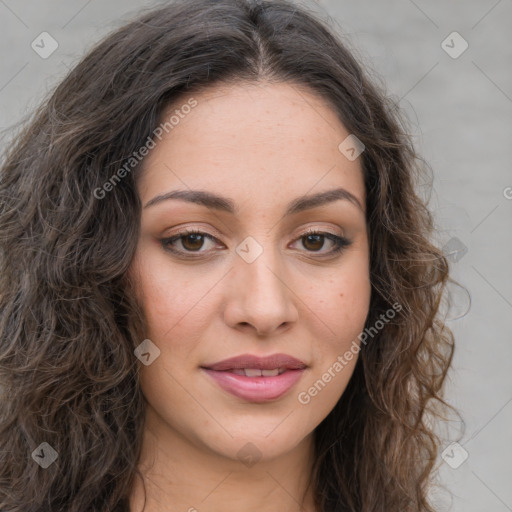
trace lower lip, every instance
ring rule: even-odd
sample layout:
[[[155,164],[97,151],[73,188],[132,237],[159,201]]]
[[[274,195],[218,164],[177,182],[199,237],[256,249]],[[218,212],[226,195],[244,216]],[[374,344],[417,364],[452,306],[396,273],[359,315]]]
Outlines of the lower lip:
[[[235,374],[228,371],[219,371],[203,368],[201,369],[212,377],[222,389],[240,398],[250,402],[265,402],[275,400],[279,398],[289,391],[292,387],[302,376],[304,369],[300,369],[288,370],[277,376],[267,377],[249,377]]]

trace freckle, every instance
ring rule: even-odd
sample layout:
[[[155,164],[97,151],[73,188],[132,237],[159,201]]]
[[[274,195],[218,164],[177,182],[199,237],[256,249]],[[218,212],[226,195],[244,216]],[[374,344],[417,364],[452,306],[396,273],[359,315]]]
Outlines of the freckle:
[[[342,297],[345,295],[342,293],[340,293],[339,296]]]

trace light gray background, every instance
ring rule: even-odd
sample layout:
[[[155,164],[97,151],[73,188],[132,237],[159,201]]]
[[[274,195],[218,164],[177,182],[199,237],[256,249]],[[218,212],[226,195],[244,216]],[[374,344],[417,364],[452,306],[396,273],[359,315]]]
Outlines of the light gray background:
[[[448,491],[436,493],[439,509],[460,512],[512,512],[512,442],[510,434],[512,422],[512,379],[510,373],[512,354],[512,187],[512,123],[512,0],[465,0],[453,1],[402,0],[380,1],[319,0],[308,4],[346,34],[368,67],[381,76],[388,90],[408,115],[417,146],[433,169],[433,191],[429,205],[438,223],[438,243],[443,246],[455,237],[464,245],[468,252],[453,263],[453,277],[469,290],[472,305],[467,313],[468,296],[453,288],[454,309],[449,314],[449,324],[457,339],[456,355],[447,390],[448,401],[460,409],[466,423],[466,433],[459,443],[470,456],[455,470],[441,459],[440,479]],[[138,9],[165,2],[134,0],[39,0],[0,0],[0,130],[8,128],[30,112],[88,48],[105,34],[133,16]],[[58,41],[59,47],[49,58],[43,59],[32,50],[31,44],[44,30]],[[468,49],[456,59],[448,55],[440,44],[455,30],[469,43]],[[447,39],[453,51],[461,48],[460,41]],[[447,433],[447,444],[457,438],[455,433]],[[464,452],[456,447],[455,458]]]

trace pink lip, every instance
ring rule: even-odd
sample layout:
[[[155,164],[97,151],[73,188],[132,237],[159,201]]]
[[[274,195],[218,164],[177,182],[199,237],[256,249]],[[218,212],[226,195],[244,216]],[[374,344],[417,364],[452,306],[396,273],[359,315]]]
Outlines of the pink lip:
[[[277,368],[300,369],[306,368],[306,364],[299,360],[286,354],[280,353],[262,357],[249,354],[245,354],[220,361],[216,363],[203,365],[202,367],[213,370],[220,371],[233,369],[248,368],[264,370],[269,370]]]
[[[287,370],[278,376],[268,377],[249,377],[235,374],[228,371],[218,371],[205,368],[201,369],[212,377],[222,389],[238,397],[251,402],[265,402],[277,399],[286,393],[301,377],[305,369]]]
[[[240,398],[250,402],[265,402],[278,399],[290,390],[295,383],[300,379],[307,366],[301,361],[291,356],[284,354],[275,354],[264,357],[259,357],[248,354],[244,354],[209,365],[201,367],[204,372],[211,376],[222,389]],[[287,369],[282,373],[276,376],[267,377],[263,376],[251,377],[236,374],[228,370],[241,368],[267,370],[282,368]]]

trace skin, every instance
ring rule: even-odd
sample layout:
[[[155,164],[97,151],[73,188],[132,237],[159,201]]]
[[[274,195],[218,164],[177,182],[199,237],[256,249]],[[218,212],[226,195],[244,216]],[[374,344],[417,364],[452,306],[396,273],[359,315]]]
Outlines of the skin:
[[[337,147],[350,134],[325,101],[296,84],[259,82],[216,85],[193,97],[199,102],[148,154],[137,184],[143,207],[155,196],[178,189],[199,189],[232,198],[240,212],[235,215],[173,198],[143,208],[140,239],[130,272],[138,282],[138,296],[148,320],[147,337],[160,349],[160,355],[149,366],[140,365],[141,385],[148,405],[140,467],[146,482],[146,512],[174,511],[245,512],[314,510],[311,488],[305,491],[313,460],[313,431],[333,408],[347,386],[357,359],[357,355],[307,404],[299,403],[298,394],[308,390],[349,348],[363,328],[370,304],[369,251],[361,157],[350,162]],[[282,398],[262,404],[249,403],[222,390],[199,366],[247,353],[260,356],[282,352],[300,359],[308,366],[298,383]],[[342,187],[357,197],[362,209],[347,200],[339,200],[286,217],[282,216],[292,199]],[[182,258],[164,249],[160,240],[182,232],[187,228],[195,228],[220,240],[182,238],[171,246],[185,254]],[[309,228],[347,237],[352,243],[340,253],[328,256],[335,244],[327,238],[311,241],[303,236]],[[264,251],[251,263],[246,262],[235,250],[248,235],[254,238]],[[236,453],[250,441],[261,458],[249,468]],[[130,499],[132,512],[141,510],[144,502],[141,482],[136,479]],[[188,97],[167,112],[165,118],[187,101]]]

